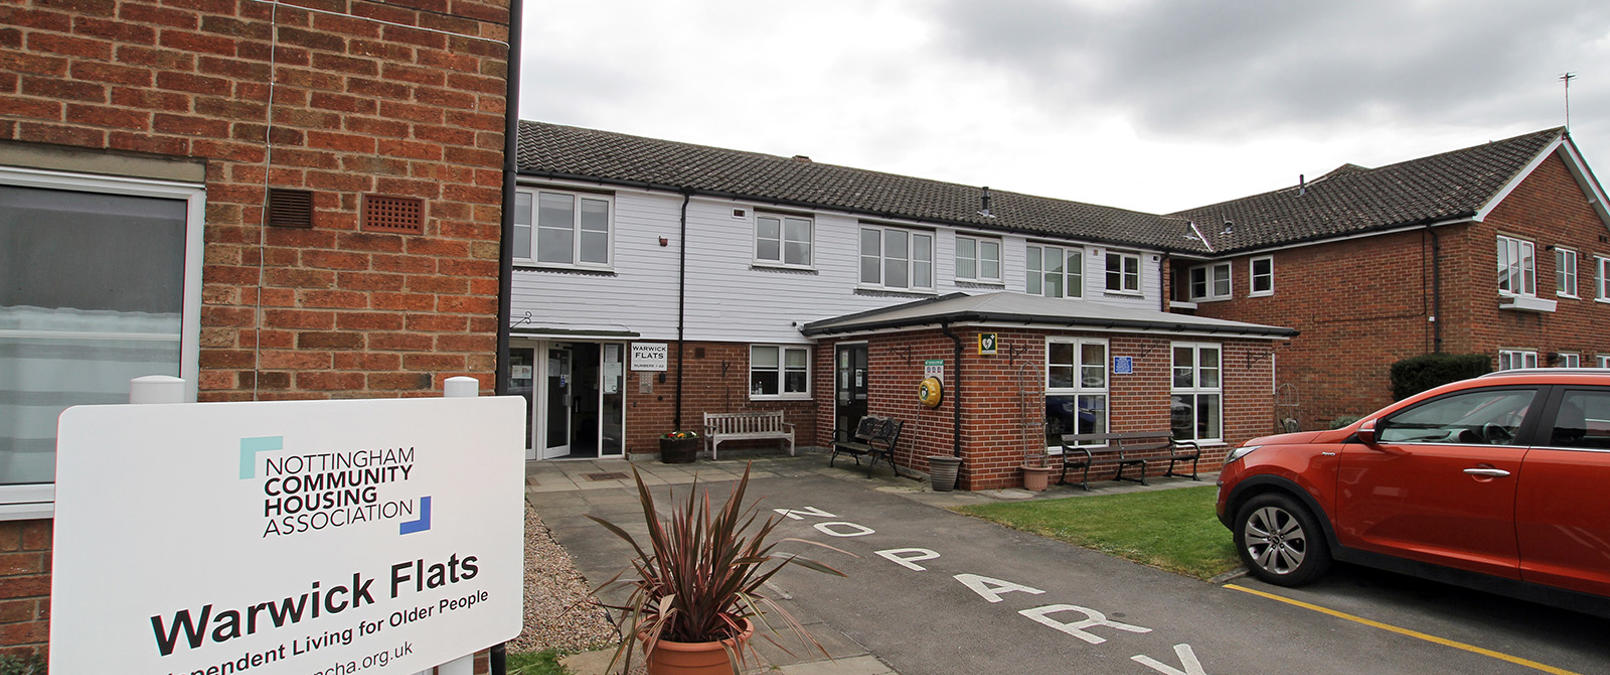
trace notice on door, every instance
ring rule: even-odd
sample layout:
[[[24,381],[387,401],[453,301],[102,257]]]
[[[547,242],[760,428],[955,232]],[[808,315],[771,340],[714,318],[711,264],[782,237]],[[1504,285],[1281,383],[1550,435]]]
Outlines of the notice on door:
[[[668,343],[658,343],[636,342],[631,344],[630,367],[632,371],[668,371]]]

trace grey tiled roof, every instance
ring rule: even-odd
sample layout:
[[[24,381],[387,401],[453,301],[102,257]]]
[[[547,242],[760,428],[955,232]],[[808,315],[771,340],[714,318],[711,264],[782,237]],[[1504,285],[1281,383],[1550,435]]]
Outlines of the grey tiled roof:
[[[1187,220],[1195,221],[1218,254],[1472,216],[1565,130],[1556,128],[1376,168],[1346,164],[1306,184],[1166,215],[1158,215],[991,189],[993,219],[979,215],[981,188],[803,160],[532,121],[521,121],[518,142],[518,172],[526,175],[580,179],[676,190],[685,189],[766,203],[833,209],[869,216],[906,219],[1198,254],[1208,253],[1201,241],[1183,236]],[[1222,233],[1225,220],[1235,223],[1229,235]]]
[[[593,179],[673,189],[687,189],[766,202],[833,209],[868,215],[1080,239],[1085,241],[1172,250],[1205,251],[1199,243],[1183,238],[1183,222],[1152,214],[991,189],[991,218],[979,215],[981,188],[757,153],[711,147],[540,122],[522,121],[519,128],[518,171],[525,175]]]
[[[1544,149],[1562,135],[1564,128],[1555,128],[1371,169],[1348,164],[1305,184],[1171,214],[1192,220],[1220,253],[1473,216]],[[1222,234],[1224,221],[1233,221],[1232,234]]]

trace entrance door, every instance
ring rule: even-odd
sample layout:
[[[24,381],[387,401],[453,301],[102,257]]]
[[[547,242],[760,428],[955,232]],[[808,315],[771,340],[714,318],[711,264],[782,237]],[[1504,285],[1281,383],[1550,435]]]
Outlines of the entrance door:
[[[556,343],[548,345],[545,378],[545,430],[541,454],[544,459],[570,454],[572,395],[572,353],[569,344]]]
[[[839,345],[836,351],[835,400],[835,440],[848,440],[853,433],[860,419],[867,414],[868,347],[866,343]]]
[[[526,417],[524,444],[527,459],[534,459],[536,456],[533,450],[533,403],[535,392],[533,387],[535,374],[535,349],[528,347],[511,347],[508,361],[510,365],[509,374],[508,393],[522,396],[526,401]]]

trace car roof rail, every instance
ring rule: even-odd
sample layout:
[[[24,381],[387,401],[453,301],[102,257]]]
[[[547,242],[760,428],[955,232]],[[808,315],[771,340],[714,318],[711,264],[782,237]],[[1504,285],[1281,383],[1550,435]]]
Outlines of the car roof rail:
[[[1484,378],[1515,375],[1534,375],[1543,374],[1566,375],[1601,375],[1610,376],[1610,368],[1594,367],[1529,367],[1495,371],[1478,376]]]

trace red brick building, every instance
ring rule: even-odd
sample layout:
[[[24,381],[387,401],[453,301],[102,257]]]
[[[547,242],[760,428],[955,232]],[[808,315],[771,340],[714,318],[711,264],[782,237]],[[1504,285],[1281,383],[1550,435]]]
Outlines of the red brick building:
[[[0,655],[42,651],[47,639],[55,415],[70,404],[126,402],[128,378],[152,373],[183,376],[195,401],[438,395],[445,377],[476,376],[490,392],[495,368],[510,5],[509,0],[358,0],[273,2],[198,0],[23,0],[0,7],[0,320],[0,392],[9,400],[0,426]]]
[[[1302,185],[1175,214],[1194,223],[1214,250],[1213,254],[1175,257],[1171,298],[1178,312],[1295,327],[1301,334],[1277,349],[1276,417],[1297,419],[1303,428],[1326,428],[1338,417],[1368,413],[1392,400],[1388,368],[1399,359],[1434,352],[1487,354],[1496,368],[1531,366],[1610,366],[1610,341],[1602,327],[1610,323],[1610,267],[1610,216],[1602,189],[1564,129],[1553,129],[1373,169],[1349,165]]]

